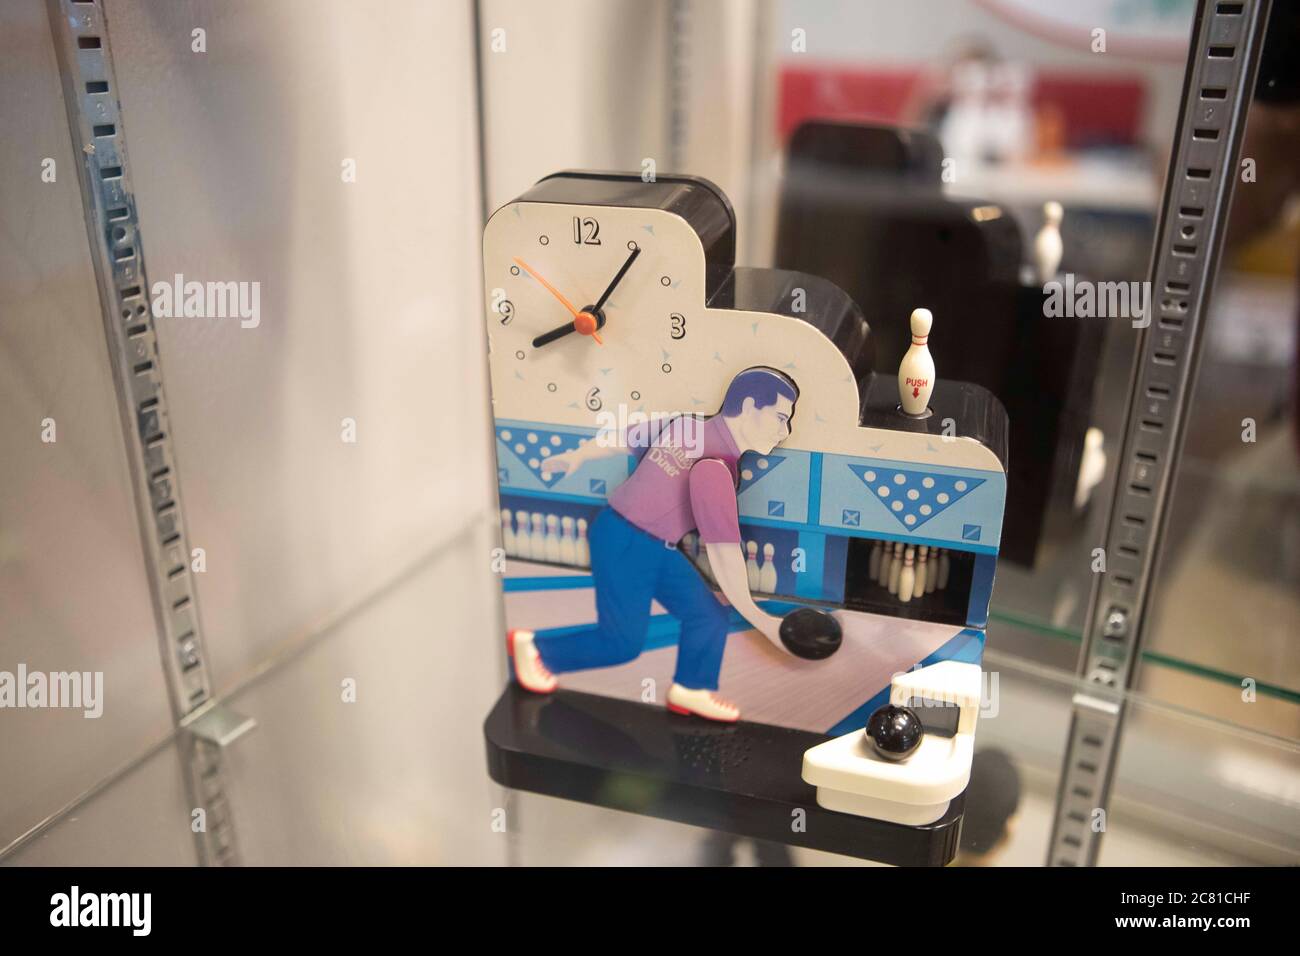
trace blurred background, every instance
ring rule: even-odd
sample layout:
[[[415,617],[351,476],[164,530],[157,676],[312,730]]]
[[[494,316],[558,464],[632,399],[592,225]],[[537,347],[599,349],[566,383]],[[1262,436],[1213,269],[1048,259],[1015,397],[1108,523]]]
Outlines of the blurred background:
[[[1048,201],[1063,205],[1061,271],[1108,282],[1146,279],[1188,55],[1194,0],[937,0],[916,6],[824,0],[498,0],[388,3],[104,0],[139,217],[151,275],[260,281],[262,322],[160,318],[157,331],[189,538],[208,558],[196,581],[215,695],[259,726],[215,755],[174,734],[61,85],[45,0],[6,0],[0,15],[0,442],[0,669],[104,671],[104,717],[55,710],[0,712],[0,862],[22,864],[851,863],[846,857],[735,844],[698,829],[500,789],[485,774],[481,724],[507,676],[498,644],[495,529],[479,256],[483,216],[560,168],[684,171],[716,181],[736,206],[740,263],[803,268],[845,284],[879,336],[878,368],[897,367],[903,294],[951,301],[952,329],[988,348],[963,360],[1028,409],[1051,406],[1029,445],[1013,443],[1010,516],[984,666],[1000,675],[1001,710],[981,723],[962,863],[1045,863],[1088,604],[1125,422],[1137,334],[1129,322],[1095,318],[1044,328],[1033,249]],[[1280,88],[1251,105],[1244,154],[1258,159],[1258,181],[1238,186],[1210,314],[1141,662],[1124,731],[1102,864],[1300,863],[1300,441],[1296,413],[1299,106]],[[818,239],[820,216],[849,205],[876,229],[903,213],[995,208],[1009,230],[998,265],[971,271],[960,247],[914,245],[889,263],[858,245],[842,258]],[[915,130],[915,152],[885,158],[864,182],[852,129]],[[1051,348],[1051,401],[1014,391],[1019,369]],[[195,790],[223,808],[223,833],[206,841],[189,828]],[[356,420],[356,443],[339,442],[340,419]],[[356,680],[357,703],[340,703],[340,681]],[[39,440],[45,417],[58,421],[58,442]]]

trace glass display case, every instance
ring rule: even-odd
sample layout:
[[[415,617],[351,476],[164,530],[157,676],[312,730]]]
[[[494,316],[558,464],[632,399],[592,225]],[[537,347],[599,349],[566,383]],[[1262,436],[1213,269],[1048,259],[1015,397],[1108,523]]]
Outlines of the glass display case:
[[[962,865],[1240,866],[1300,864],[1300,417],[1296,381],[1300,316],[1300,92],[1289,57],[1298,26],[1286,4],[1269,3],[937,0],[926,8],[812,0],[397,3],[369,13],[345,2],[172,8],[137,0],[20,0],[0,14],[0,120],[0,198],[24,227],[0,233],[1,436],[0,671],[83,671],[103,679],[102,718],[53,709],[0,709],[0,861],[7,865],[845,865],[923,862]],[[655,801],[631,757],[583,787],[501,787],[482,724],[509,695],[502,588],[515,561],[498,517],[513,492],[500,474],[484,334],[484,225],[492,213],[562,170],[620,171],[648,183],[682,174],[709,180],[731,203],[735,266],[810,274],[844,289],[869,332],[852,369],[867,406],[870,380],[893,390],[913,308],[932,308],[936,377],[978,386],[1006,410],[1005,517],[987,553],[997,573],[978,632],[983,682],[970,778],[944,842],[916,858],[879,852],[879,834],[759,838],[734,807],[694,815]],[[708,766],[729,738],[672,724],[667,764],[691,764],[701,786],[732,795],[736,770]],[[237,289],[230,313],[184,312],[188,281]],[[571,750],[637,747],[583,722]],[[921,605],[877,611],[912,621]]]

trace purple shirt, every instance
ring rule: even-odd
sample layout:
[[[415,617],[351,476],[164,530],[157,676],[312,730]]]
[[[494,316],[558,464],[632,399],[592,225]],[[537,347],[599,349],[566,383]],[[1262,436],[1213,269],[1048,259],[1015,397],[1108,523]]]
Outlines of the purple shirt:
[[[687,532],[698,529],[702,543],[741,543],[736,495],[739,451],[720,413],[705,421],[684,416],[671,419],[653,439],[628,479],[609,497],[609,505],[633,525],[662,540],[676,544]],[[629,445],[641,445],[636,431],[647,438],[654,429],[629,429]]]

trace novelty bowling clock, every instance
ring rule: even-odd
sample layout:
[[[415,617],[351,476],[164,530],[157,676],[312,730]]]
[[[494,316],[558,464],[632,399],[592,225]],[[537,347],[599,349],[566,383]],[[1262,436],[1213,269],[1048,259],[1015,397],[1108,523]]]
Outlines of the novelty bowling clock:
[[[808,732],[805,761],[783,758],[778,772],[816,786],[816,801],[840,813],[919,825],[940,819],[966,783],[978,699],[980,658],[1005,496],[1005,418],[991,396],[974,386],[939,381],[925,415],[904,414],[892,376],[873,377],[870,331],[857,306],[833,284],[803,273],[735,267],[735,214],[721,190],[699,178],[568,172],[548,177],[494,213],[484,231],[484,274],[502,544],[507,556],[505,645],[518,689],[553,710],[549,727],[579,734],[568,749],[588,751],[604,733],[560,712],[585,700],[626,701],[624,723],[649,721],[656,735],[690,727],[771,725]],[[866,742],[867,718],[886,704],[903,746]],[[947,701],[956,717],[906,709],[921,699]]]

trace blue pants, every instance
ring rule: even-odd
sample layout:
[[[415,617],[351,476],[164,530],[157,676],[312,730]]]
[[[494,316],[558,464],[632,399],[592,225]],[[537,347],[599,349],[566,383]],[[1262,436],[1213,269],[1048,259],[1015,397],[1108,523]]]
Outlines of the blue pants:
[[[559,673],[624,664],[637,658],[643,650],[649,624],[652,598],[657,600],[680,622],[681,630],[674,681],[690,689],[716,690],[728,631],[729,611],[716,597],[686,557],[607,507],[594,519],[589,538],[598,621],[595,630],[570,636],[539,634],[534,642],[547,669]]]

